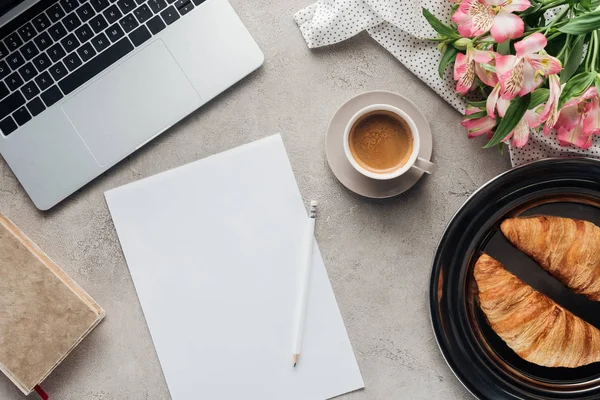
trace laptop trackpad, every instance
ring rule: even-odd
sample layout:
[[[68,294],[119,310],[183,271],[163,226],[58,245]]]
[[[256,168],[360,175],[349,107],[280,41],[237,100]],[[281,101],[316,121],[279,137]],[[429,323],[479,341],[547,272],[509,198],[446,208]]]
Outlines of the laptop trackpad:
[[[61,107],[99,164],[105,166],[126,156],[139,146],[180,120],[202,104],[201,99],[165,45],[161,40],[157,40],[64,103]]]

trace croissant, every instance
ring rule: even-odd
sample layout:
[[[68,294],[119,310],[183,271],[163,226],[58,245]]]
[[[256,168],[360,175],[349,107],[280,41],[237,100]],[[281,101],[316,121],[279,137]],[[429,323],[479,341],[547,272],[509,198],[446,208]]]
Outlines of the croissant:
[[[520,250],[531,257],[542,267],[565,285],[576,292],[585,295],[591,300],[600,301],[600,228],[590,222],[566,218],[546,216],[506,219],[501,225],[501,230],[510,242]]]
[[[506,270],[501,263],[484,253],[475,264],[474,275],[479,291],[479,303],[491,327],[507,344],[510,348],[522,358],[537,365],[548,367],[562,367],[573,368],[600,361],[600,331],[583,320],[569,312],[541,293],[537,291]]]

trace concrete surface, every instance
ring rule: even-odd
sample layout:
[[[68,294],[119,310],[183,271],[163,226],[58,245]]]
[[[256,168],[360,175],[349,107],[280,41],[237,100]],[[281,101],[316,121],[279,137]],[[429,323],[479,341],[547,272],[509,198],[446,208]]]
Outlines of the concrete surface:
[[[365,34],[338,45],[313,51],[307,49],[291,15],[312,0],[232,0],[231,2],[265,53],[265,66],[48,213],[37,212],[5,163],[0,160],[0,210],[13,220],[106,309],[107,318],[43,384],[53,400],[161,400],[170,398],[102,192],[280,131],[304,199],[320,199],[321,215],[316,234],[367,389],[341,397],[345,400],[440,399],[448,400],[470,398],[440,356],[430,325],[428,310],[428,285],[435,246],[446,224],[468,195],[492,177],[509,168],[509,161],[494,150],[481,150],[482,141],[468,141],[460,123],[461,116]],[[439,166],[438,171],[398,198],[382,201],[366,200],[346,190],[329,171],[324,154],[324,134],[331,115],[345,100],[365,90],[388,89],[410,97],[428,116],[434,135],[434,160]],[[4,376],[0,376],[0,400],[16,400],[24,398]]]

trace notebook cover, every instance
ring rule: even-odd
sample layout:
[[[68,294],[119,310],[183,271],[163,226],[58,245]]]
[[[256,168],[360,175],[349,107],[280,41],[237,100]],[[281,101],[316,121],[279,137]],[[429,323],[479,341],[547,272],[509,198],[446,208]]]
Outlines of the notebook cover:
[[[105,311],[9,220],[0,213],[0,370],[26,395],[30,394],[36,385],[40,384],[56,367],[103,318]]]

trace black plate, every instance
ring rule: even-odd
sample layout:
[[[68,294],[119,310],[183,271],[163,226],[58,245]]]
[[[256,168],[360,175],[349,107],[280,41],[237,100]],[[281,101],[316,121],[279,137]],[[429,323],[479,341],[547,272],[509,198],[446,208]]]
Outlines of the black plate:
[[[477,302],[477,291],[472,272],[474,263],[482,252],[486,252],[527,283],[583,319],[600,328],[600,302],[594,302],[569,290],[538,266],[535,262],[512,246],[499,231],[499,223],[506,218],[521,215],[553,215],[588,220],[600,226],[600,161],[579,158],[542,160],[511,170],[490,181],[470,197],[450,222],[438,246],[434,261],[430,287],[430,307],[432,322],[437,341],[445,359],[457,377],[476,398],[484,399],[600,399],[600,362],[573,369],[541,367],[521,359],[490,328]]]

